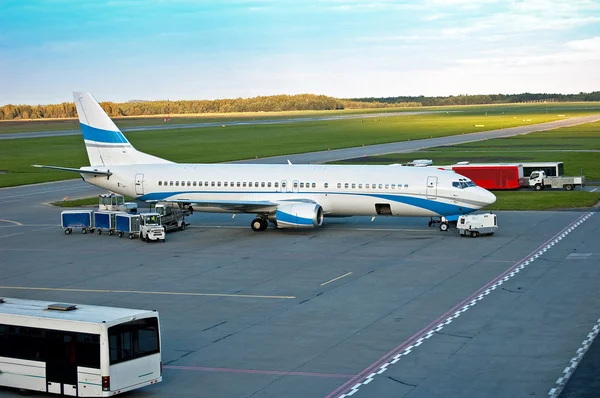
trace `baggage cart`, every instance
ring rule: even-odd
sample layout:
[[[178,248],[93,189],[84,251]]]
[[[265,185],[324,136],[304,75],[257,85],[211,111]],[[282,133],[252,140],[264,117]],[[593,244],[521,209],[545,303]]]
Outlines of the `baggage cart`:
[[[86,234],[87,232],[94,233],[93,214],[93,210],[66,210],[61,212],[61,226],[64,230],[64,233],[67,235],[71,234],[74,228],[81,228],[81,233]]]
[[[136,214],[121,214],[116,214],[116,231],[121,239],[127,233],[130,239],[138,238],[140,233],[140,216]]]
[[[103,231],[107,231],[110,235],[114,235],[116,226],[115,224],[116,218],[116,212],[108,211],[94,212],[94,226],[97,230],[98,234],[101,235]]]

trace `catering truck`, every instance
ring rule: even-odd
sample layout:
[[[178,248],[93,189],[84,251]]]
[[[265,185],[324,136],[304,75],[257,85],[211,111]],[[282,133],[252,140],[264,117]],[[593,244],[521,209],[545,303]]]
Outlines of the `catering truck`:
[[[549,177],[542,169],[531,173],[529,180],[529,186],[538,191],[548,188],[562,188],[569,191],[578,186],[585,186],[585,176],[579,176],[571,177],[563,176]]]
[[[472,180],[478,186],[486,189],[495,190],[500,190],[519,189],[523,184],[523,166],[520,164],[470,164],[467,162],[461,162],[454,165],[444,166],[443,169],[451,170]]]

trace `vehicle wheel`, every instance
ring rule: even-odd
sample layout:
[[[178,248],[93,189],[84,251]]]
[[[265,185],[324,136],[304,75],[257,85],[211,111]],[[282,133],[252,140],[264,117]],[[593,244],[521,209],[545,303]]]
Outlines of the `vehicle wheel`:
[[[68,235],[72,233],[72,230],[70,228],[66,228],[68,229],[65,229],[64,233],[66,234],[64,235]]]
[[[433,223],[434,222],[430,220],[428,223],[428,226],[431,227]]]
[[[471,237],[476,238],[478,235],[479,234],[475,231],[471,231]]]
[[[86,234],[87,232],[86,228],[82,228],[82,232],[81,230],[82,234]]]
[[[98,229],[98,233],[97,231],[98,235],[100,235],[102,234],[102,230],[100,229]]]
[[[571,184],[566,184],[564,187],[565,190],[570,191],[574,188],[573,187]]]
[[[186,228],[186,226],[185,221],[182,221],[182,223],[180,227],[180,230],[185,230]]]
[[[119,232],[118,234],[119,238],[122,238],[124,234],[123,232]]]
[[[129,234],[129,239],[133,239],[134,237],[134,235],[133,234]]]
[[[109,235],[111,235],[111,237],[114,233],[114,231],[113,230],[109,230]]]
[[[95,231],[94,227],[93,229],[92,227],[90,230],[90,233],[94,233]]]
[[[165,243],[165,239],[162,239],[161,242],[164,243]]]
[[[534,188],[537,191],[541,191],[542,189],[542,185],[540,184],[536,184]]]
[[[441,223],[439,228],[440,228],[441,231],[447,231],[448,229],[448,224],[446,223]]]
[[[256,232],[264,230],[262,229],[262,221],[260,218],[256,218],[252,221],[251,226],[252,230]]]
[[[264,219],[261,219],[262,225],[260,230],[263,231],[267,229],[268,227],[268,220]]]

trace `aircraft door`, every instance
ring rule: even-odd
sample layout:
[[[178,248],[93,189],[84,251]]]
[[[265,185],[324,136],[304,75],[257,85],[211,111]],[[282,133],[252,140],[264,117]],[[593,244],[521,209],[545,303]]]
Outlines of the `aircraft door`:
[[[436,199],[437,197],[437,184],[438,178],[433,176],[428,176],[427,179],[426,195],[427,199]]]
[[[144,175],[142,174],[136,174],[135,179],[135,193],[138,195],[144,195],[144,191],[143,184]]]

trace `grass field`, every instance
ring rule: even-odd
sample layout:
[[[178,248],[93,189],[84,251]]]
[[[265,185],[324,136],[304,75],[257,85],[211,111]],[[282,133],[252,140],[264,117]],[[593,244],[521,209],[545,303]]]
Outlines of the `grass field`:
[[[600,193],[595,192],[575,191],[568,192],[566,191],[551,191],[537,192],[533,191],[521,192],[503,192],[497,191],[493,193],[497,196],[497,201],[492,205],[485,208],[485,210],[557,210],[579,208],[590,208],[597,204],[600,200]]]
[[[206,122],[219,122],[270,119],[284,119],[300,117],[321,116],[329,116],[391,112],[431,111],[442,112],[459,112],[465,115],[487,115],[529,116],[549,115],[559,119],[559,115],[570,117],[596,113],[600,113],[600,103],[589,102],[583,103],[518,104],[435,107],[351,109],[327,111],[299,111],[277,112],[257,112],[191,115],[171,115],[170,125],[197,123]],[[79,123],[77,119],[44,119],[37,120],[0,121],[0,134],[39,131],[79,130]],[[113,119],[118,127],[122,128],[165,124],[163,119],[165,115],[122,117]]]
[[[430,109],[421,107],[411,108],[401,107],[403,108],[382,108],[317,111],[255,112],[233,113],[221,113],[169,115],[169,123],[163,120],[167,115],[138,116],[113,118],[116,125],[120,128],[169,124],[170,125],[217,122],[224,122],[258,120],[270,120],[324,116],[337,116],[357,114],[411,112]],[[12,121],[0,121],[0,134],[28,132],[70,130],[79,130],[79,122],[77,118],[69,119],[16,120]]]
[[[463,107],[469,111],[421,115],[297,123],[276,125],[230,126],[223,128],[173,129],[158,131],[127,132],[127,137],[139,150],[178,162],[198,163],[203,162],[215,162],[348,147],[452,135],[505,127],[538,123],[563,118],[556,115],[559,109],[553,109],[555,114],[546,114],[544,106],[534,105],[515,106],[491,106]],[[89,164],[81,135],[2,141],[0,145],[0,187],[59,180],[73,178],[73,173],[33,168],[30,164],[41,164],[77,167]],[[600,112],[597,108],[578,108],[568,103],[570,113],[563,109],[561,114],[577,115]],[[441,151],[445,156],[459,147],[434,150],[439,157]],[[427,153],[402,155],[406,159],[427,156]],[[593,154],[576,154],[579,160],[589,156],[589,162],[593,164]],[[594,133],[579,133],[589,140],[595,140]],[[447,160],[431,155],[438,163]],[[456,154],[456,159],[464,160],[464,154]],[[552,154],[548,154],[549,161],[557,158]],[[566,153],[559,159],[566,161]],[[584,172],[592,171],[586,165]]]

